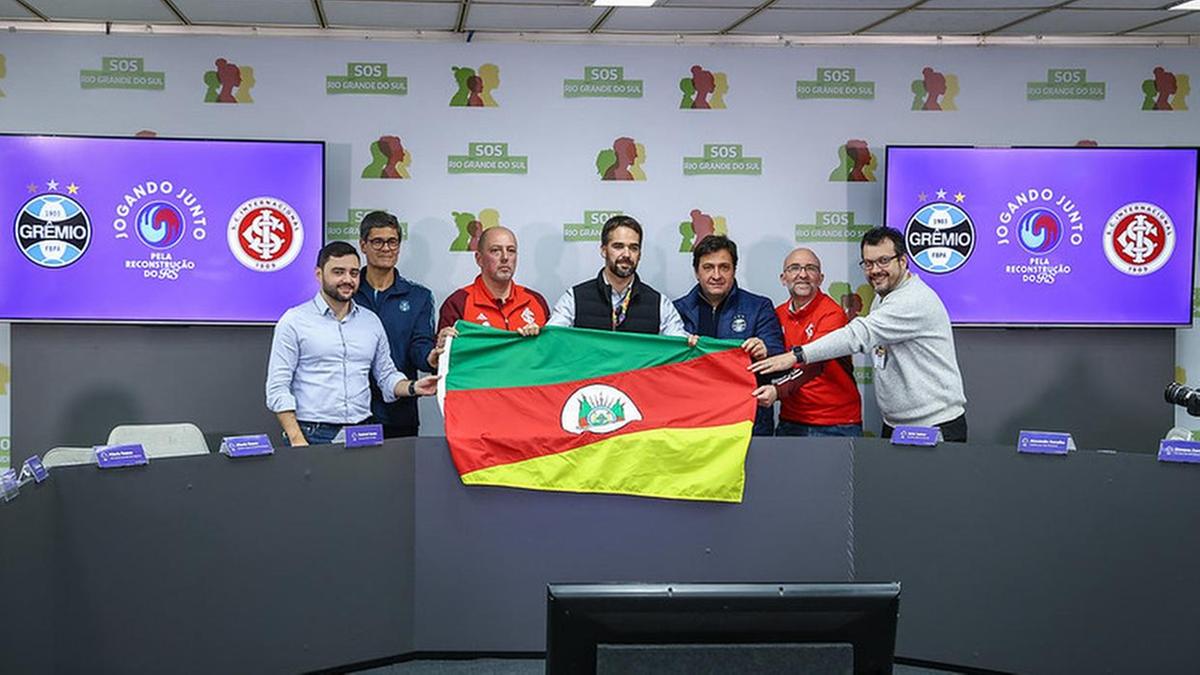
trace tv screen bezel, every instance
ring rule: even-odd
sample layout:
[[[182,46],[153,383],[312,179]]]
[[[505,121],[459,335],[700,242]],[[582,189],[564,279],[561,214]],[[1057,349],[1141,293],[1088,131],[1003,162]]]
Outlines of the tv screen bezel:
[[[893,148],[902,149],[934,150],[941,149],[1002,150],[1069,150],[1083,152],[1097,150],[1190,150],[1195,153],[1197,184],[1193,187],[1192,226],[1192,248],[1190,252],[1191,270],[1189,288],[1194,290],[1196,281],[1196,264],[1197,236],[1200,231],[1200,182],[1200,146],[1193,145],[1175,146],[1121,145],[1097,146],[1039,145],[983,145],[961,144],[909,144],[902,143],[885,145],[882,219],[886,225],[904,233],[906,227],[897,227],[888,221],[889,176],[891,169],[891,152]],[[955,328],[1115,328],[1155,328],[1168,329],[1189,328],[1193,326],[1196,309],[1196,293],[1190,292],[1188,318],[1186,323],[1078,322],[1001,321],[993,322],[962,322],[951,319],[951,325]]]
[[[625,614],[638,613],[661,619],[696,612],[711,620],[722,613],[741,612],[762,612],[764,616],[789,611],[817,619],[844,620],[846,614],[883,624],[886,635],[863,646],[864,641],[821,639],[817,644],[853,644],[855,649],[855,672],[880,672],[871,668],[881,660],[879,652],[887,652],[887,665],[894,663],[901,584],[895,582],[787,583],[742,582],[730,583],[647,583],[610,582],[606,583],[552,583],[547,585],[546,672],[594,672],[596,645],[603,644],[711,645],[716,644],[787,644],[806,641],[767,636],[758,640],[722,641],[718,640],[672,641],[696,627],[661,625],[644,633],[635,628],[614,641],[612,635],[601,635],[588,617],[619,612]],[[860,631],[865,627],[851,620],[828,630]],[[746,626],[732,626],[728,632],[735,635],[750,632]],[[814,606],[802,609],[798,607],[806,601]],[[873,658],[861,658],[866,650]],[[657,634],[667,639],[653,639]],[[582,652],[578,645],[588,646]]]
[[[327,206],[327,164],[328,160],[326,141],[318,139],[291,139],[166,136],[129,136],[110,134],[82,134],[27,132],[0,132],[0,137],[93,139],[98,140],[118,140],[137,142],[179,141],[205,143],[259,143],[318,146],[320,150],[321,179],[319,208],[320,212],[320,237],[321,247],[328,243],[325,238],[325,226]],[[10,318],[0,315],[0,323],[25,324],[174,326],[178,327],[199,326],[274,326],[278,321],[178,319],[83,319],[61,318]]]

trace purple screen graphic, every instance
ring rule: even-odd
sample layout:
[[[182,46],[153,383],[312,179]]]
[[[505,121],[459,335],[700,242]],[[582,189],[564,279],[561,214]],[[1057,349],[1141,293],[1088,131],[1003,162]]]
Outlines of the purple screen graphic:
[[[1191,323],[1194,249],[1197,203],[1197,148],[1034,148],[888,147],[886,161],[886,223],[904,233],[910,252],[910,268],[940,295],[954,324],[1042,325],[1187,325]]]
[[[313,269],[323,238],[323,194],[324,148],[321,142],[228,141],[30,136],[0,136],[0,239],[0,320],[268,323],[317,292]]]

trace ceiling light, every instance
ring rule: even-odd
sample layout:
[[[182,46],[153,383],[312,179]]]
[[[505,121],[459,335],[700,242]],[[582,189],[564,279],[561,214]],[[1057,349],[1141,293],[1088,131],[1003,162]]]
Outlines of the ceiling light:
[[[651,7],[655,2],[655,0],[594,0],[593,5],[598,6],[623,7]]]
[[[1170,10],[1200,10],[1200,0],[1188,0],[1186,1],[1167,8]]]

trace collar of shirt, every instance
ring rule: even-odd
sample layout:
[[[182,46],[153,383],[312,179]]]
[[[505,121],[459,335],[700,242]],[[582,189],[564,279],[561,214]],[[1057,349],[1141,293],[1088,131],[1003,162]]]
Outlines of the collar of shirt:
[[[786,304],[789,317],[796,320],[802,320],[814,312],[821,298],[824,294],[822,290],[817,288],[814,294],[807,304],[803,307],[797,310],[792,309],[792,299],[790,296]]]
[[[314,309],[320,316],[328,315],[333,318],[333,310],[324,296],[323,291],[318,291],[312,301]],[[344,321],[355,315],[359,310],[358,305],[351,298],[350,302],[350,308],[346,315],[341,321]]]

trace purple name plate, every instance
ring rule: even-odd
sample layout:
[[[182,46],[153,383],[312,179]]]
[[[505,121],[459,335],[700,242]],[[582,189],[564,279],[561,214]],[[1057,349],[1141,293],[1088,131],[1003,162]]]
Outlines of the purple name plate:
[[[15,469],[9,469],[0,474],[0,497],[6,502],[11,500],[17,496],[19,491],[19,482]]]
[[[382,445],[384,440],[383,428],[381,424],[367,425],[349,426],[344,428],[345,434],[345,444],[347,448],[374,446]]]
[[[940,430],[936,427],[902,425],[894,427],[891,441],[892,445],[906,445],[932,447],[937,445],[940,440]]]
[[[142,444],[126,444],[124,445],[96,446],[94,450],[99,468],[105,469],[144,465],[149,463]]]
[[[232,436],[223,438],[219,451],[231,458],[268,455],[275,453],[267,434],[258,435]]]
[[[1170,439],[1161,441],[1158,456],[1158,461],[1169,462],[1200,463],[1200,441]]]
[[[28,477],[39,483],[43,482],[48,476],[48,471],[38,456],[36,455],[30,457],[24,462],[21,473],[21,477]]]
[[[1063,455],[1076,448],[1070,433],[1062,432],[1049,432],[1020,430],[1017,448],[1020,453],[1040,454]]]

